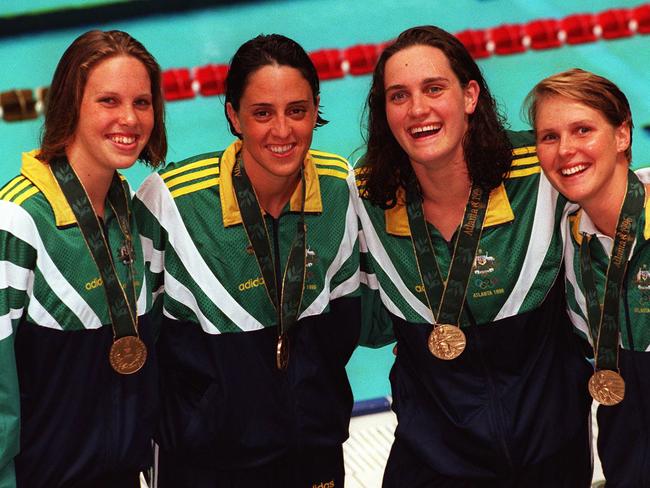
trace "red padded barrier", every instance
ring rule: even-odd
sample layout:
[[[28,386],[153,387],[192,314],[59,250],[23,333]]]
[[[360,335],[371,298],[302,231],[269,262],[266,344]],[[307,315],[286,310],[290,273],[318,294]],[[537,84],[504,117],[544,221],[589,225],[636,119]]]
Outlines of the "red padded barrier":
[[[225,82],[228,71],[228,65],[217,65],[211,64],[197,67],[194,72],[194,78],[198,84],[198,90],[201,95],[208,96],[221,95],[225,93]]]
[[[162,79],[163,91],[165,100],[169,101],[192,98],[196,95],[192,87],[192,81],[189,69],[183,68],[165,70],[162,74]]]
[[[341,51],[337,49],[322,49],[324,50],[313,51],[309,55],[317,70],[320,79],[325,80],[344,77],[342,65],[343,60]]]
[[[517,24],[505,24],[488,30],[487,36],[494,44],[494,52],[500,55],[504,55],[524,52],[526,48],[523,43],[524,31],[521,25]]]
[[[530,40],[530,47],[533,49],[547,49],[560,47],[562,43],[559,38],[560,22],[555,19],[544,19],[542,20],[533,21],[524,25],[524,31]]]
[[[636,31],[639,33],[646,34],[650,33],[650,4],[645,4],[647,5],[642,5],[631,10],[631,15],[632,19],[636,22]]]
[[[592,14],[575,14],[562,19],[560,22],[561,27],[565,34],[566,42],[570,44],[576,44],[596,41],[597,37],[594,32],[594,29],[596,25],[595,18]]]
[[[381,52],[381,45],[366,44],[349,47],[343,51],[343,57],[348,63],[348,72],[354,76],[367,74],[372,72]]]
[[[630,22],[631,18],[630,13],[627,9],[611,9],[597,14],[596,19],[597,24],[601,27],[601,36],[605,39],[614,39],[632,36],[633,32],[630,28]]]
[[[538,49],[559,48],[563,43],[574,44],[594,42],[601,38],[606,40],[627,37],[637,34],[650,34],[650,2],[633,8],[623,9],[611,9],[596,13],[573,14],[561,19],[543,19],[531,21],[525,24],[507,24],[488,29],[464,30],[455,34],[475,59],[490,57],[493,53],[504,55],[524,52],[527,48]],[[204,96],[222,95],[225,91],[225,82],[228,66],[224,64],[212,64],[193,68],[176,68],[163,71],[162,78],[164,98],[168,101],[194,98],[197,92]],[[323,49],[309,53],[321,80],[340,78],[347,74],[362,75],[371,73],[381,53],[392,41],[378,44],[360,44],[343,49]],[[37,100],[36,111],[40,113],[48,100],[43,96]],[[7,107],[2,118],[12,117],[13,111],[7,98]],[[30,110],[29,116],[34,117]]]
[[[490,56],[491,54],[487,47],[488,41],[487,31],[483,30],[466,30],[454,34],[464,45],[469,51],[473,58],[478,59]]]

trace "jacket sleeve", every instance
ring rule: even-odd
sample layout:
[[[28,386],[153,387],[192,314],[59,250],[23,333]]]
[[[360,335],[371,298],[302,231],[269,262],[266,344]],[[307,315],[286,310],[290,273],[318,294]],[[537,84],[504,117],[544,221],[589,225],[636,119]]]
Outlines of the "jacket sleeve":
[[[142,184],[136,193],[133,202],[133,208],[142,246],[145,264],[145,274],[147,285],[152,294],[153,304],[150,312],[153,323],[158,324],[162,315],[164,284],[164,268],[165,250],[167,239],[167,233],[156,217],[163,201],[162,193],[168,191],[162,180],[158,174],[152,174]]]
[[[361,332],[359,344],[363,346],[377,348],[396,341],[393,330],[392,321],[386,309],[382,303],[378,283],[374,269],[372,256],[365,245],[365,240],[363,236],[363,230],[360,231],[361,281]]]
[[[10,202],[0,201],[0,488],[14,488],[16,484],[13,459],[19,453],[20,429],[20,395],[14,346],[17,329],[22,317],[27,313],[26,306],[28,302],[26,291],[33,281],[36,251],[19,237],[22,232],[29,232],[31,220],[20,207]],[[15,227],[21,225],[20,230]]]
[[[17,455],[19,449],[20,419],[19,393],[14,350],[14,339],[12,321],[9,313],[5,313],[0,319],[0,369],[2,373],[0,377],[0,488],[12,488],[16,487],[13,462],[13,458]],[[0,302],[4,313],[6,309],[6,290],[2,289],[0,293]]]
[[[353,191],[353,202],[357,217],[360,281],[361,309],[361,327],[359,344],[363,346],[378,348],[395,341],[391,319],[381,300],[378,282],[374,271],[373,258],[367,246],[361,221],[359,217],[361,208],[363,204],[358,191]]]
[[[338,268],[333,276],[330,284],[331,292],[330,300],[344,296],[351,297],[358,297],[360,293],[359,254],[358,231],[358,221],[355,201],[357,194],[354,182],[354,176],[351,170],[347,181],[348,187],[348,192],[349,201],[345,217],[345,226],[343,235],[339,247],[339,252],[336,258],[339,263]]]

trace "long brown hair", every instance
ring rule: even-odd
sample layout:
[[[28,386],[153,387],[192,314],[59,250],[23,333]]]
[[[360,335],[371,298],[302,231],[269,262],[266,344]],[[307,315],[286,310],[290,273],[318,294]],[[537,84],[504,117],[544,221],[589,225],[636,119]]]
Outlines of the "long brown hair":
[[[154,124],[149,140],[138,158],[145,163],[155,167],[165,160],[167,149],[163,95],[161,85],[161,69],[154,57],[146,50],[142,44],[125,32],[115,30],[111,31],[92,30],[81,35],[69,46],[58,63],[49,91],[45,119],[41,136],[41,148],[38,158],[45,163],[65,156],[65,148],[73,136],[77,127],[82,99],[89,74],[92,68],[104,60],[114,56],[123,55],[130,56],[140,61],[147,70],[151,84],[152,102],[154,114]]]
[[[447,58],[462,87],[466,87],[471,80],[475,80],[480,89],[476,110],[468,118],[468,128],[463,139],[463,150],[471,181],[489,191],[501,183],[511,164],[513,151],[504,126],[504,117],[497,111],[496,103],[490,92],[479,68],[463,44],[451,34],[435,26],[421,26],[408,29],[400,34],[397,39],[382,52],[374,70],[371,88],[366,102],[365,113],[367,117],[366,139],[366,152],[362,162],[368,170],[364,173],[365,185],[364,196],[374,204],[384,208],[394,206],[397,201],[396,192],[399,187],[406,188],[412,178],[413,172],[408,156],[394,137],[387,122],[384,82],[385,66],[390,57],[403,49],[416,45],[430,46],[441,50]]]

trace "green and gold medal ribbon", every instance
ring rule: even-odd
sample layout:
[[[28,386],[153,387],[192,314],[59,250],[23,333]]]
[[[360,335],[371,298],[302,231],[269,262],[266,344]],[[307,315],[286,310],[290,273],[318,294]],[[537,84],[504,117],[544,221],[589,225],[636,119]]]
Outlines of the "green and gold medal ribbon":
[[[461,226],[457,232],[452,256],[446,280],[443,280],[431,240],[423,210],[422,199],[415,177],[407,193],[407,212],[416,261],[429,308],[432,312],[435,323],[429,339],[429,348],[433,355],[441,359],[454,359],[463,352],[466,342],[464,334],[460,328],[460,321],[470,276],[481,235],[489,198],[489,192],[476,185],[472,185]],[[437,304],[437,314],[432,311]]]
[[[604,405],[613,405],[618,403],[624,398],[625,386],[624,381],[618,371],[619,315],[620,297],[628,261],[636,236],[639,217],[643,209],[645,195],[644,186],[633,172],[629,170],[626,194],[619,214],[613,246],[605,279],[604,300],[600,302],[591,263],[590,244],[592,236],[584,234],[580,247],[581,274],[584,288],[589,326],[594,342],[595,372],[589,382],[589,390],[595,400]]]
[[[294,239],[289,252],[280,289],[278,290],[271,242],[262,211],[251,183],[246,173],[241,156],[238,155],[232,176],[235,193],[243,224],[260,269],[269,298],[277,313],[278,331],[278,339],[276,351],[276,364],[279,370],[287,370],[289,349],[288,342],[288,334],[297,321],[303,294],[306,269],[306,229],[304,215],[306,195],[306,184],[303,170],[301,168],[301,183],[302,187],[301,212]]]
[[[112,366],[119,374],[130,374],[136,372],[143,366],[146,360],[146,347],[138,336],[136,301],[137,302],[132,265],[134,258],[130,222],[129,193],[116,171],[109,187],[107,199],[117,219],[125,243],[120,249],[119,259],[129,266],[129,280],[123,287],[120,282],[108,241],[101,223],[94,210],[86,191],[74,170],[66,159],[62,158],[51,162],[52,171],[75,217],[84,240],[102,278],[108,311],[114,332],[114,340],[109,355],[109,360]]]

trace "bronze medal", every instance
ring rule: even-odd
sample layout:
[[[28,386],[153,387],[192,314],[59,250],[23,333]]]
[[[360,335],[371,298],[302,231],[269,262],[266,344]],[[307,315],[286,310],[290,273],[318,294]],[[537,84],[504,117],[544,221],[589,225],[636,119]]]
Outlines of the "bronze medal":
[[[472,184],[460,227],[455,238],[446,278],[442,274],[432,241],[429,226],[425,217],[422,195],[417,179],[414,175],[411,182],[406,189],[407,195],[406,202],[408,221],[416,263],[427,306],[431,313],[433,329],[428,338],[428,348],[435,357],[444,360],[452,360],[461,355],[466,346],[466,337],[460,327],[463,317],[463,308],[480,241],[490,193],[479,186]]]
[[[287,370],[289,359],[289,331],[297,325],[304,291],[308,255],[315,253],[307,248],[305,219],[306,183],[304,168],[300,167],[301,191],[300,219],[296,228],[296,234],[290,247],[281,281],[276,273],[279,269],[279,257],[273,247],[263,213],[252,184],[246,172],[241,153],[238,149],[235,165],[232,172],[232,182],[243,226],[249,241],[246,247],[246,252],[255,256],[261,275],[261,281],[266,289],[268,297],[275,310],[278,337],[276,347],[276,367],[281,371]]]
[[[138,336],[125,336],[114,341],[111,347],[109,355],[109,360],[111,365],[116,372],[120,374],[131,374],[140,370],[145,363],[147,356],[146,346]]]
[[[591,377],[588,383],[588,388],[592,398],[602,405],[606,406],[610,406],[618,404],[623,400],[625,393],[625,383],[620,374],[612,370],[603,369],[595,372]]]
[[[466,344],[466,340],[465,335],[461,329],[455,325],[445,324],[435,326],[429,337],[428,346],[431,353],[436,357],[443,360],[451,360],[456,358],[461,355],[465,348]]]
[[[276,365],[279,370],[284,371],[286,370],[288,365],[289,359],[289,342],[287,334],[281,334],[278,338],[276,349]]]

